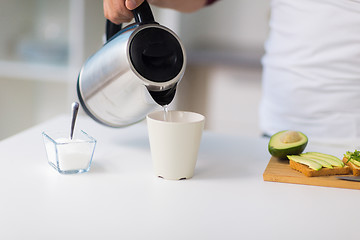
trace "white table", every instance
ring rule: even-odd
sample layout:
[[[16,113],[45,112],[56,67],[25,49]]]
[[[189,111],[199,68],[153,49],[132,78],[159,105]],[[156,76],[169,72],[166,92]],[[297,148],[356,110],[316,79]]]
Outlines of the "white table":
[[[360,210],[359,206],[360,194],[359,190],[352,190],[269,182],[263,182],[262,174],[270,158],[267,148],[268,139],[222,135],[208,132],[204,133],[194,177],[188,180],[174,181],[157,178],[153,174],[146,126],[142,123],[122,129],[115,129],[104,127],[85,117],[79,119],[77,127],[83,129],[98,140],[91,172],[75,175],[61,175],[48,165],[41,135],[41,131],[61,128],[69,126],[69,116],[61,116],[0,142],[0,239],[150,239],[154,240],[218,239],[360,239],[360,235],[358,231]],[[325,150],[329,153],[349,150],[342,147],[309,144],[308,150]]]

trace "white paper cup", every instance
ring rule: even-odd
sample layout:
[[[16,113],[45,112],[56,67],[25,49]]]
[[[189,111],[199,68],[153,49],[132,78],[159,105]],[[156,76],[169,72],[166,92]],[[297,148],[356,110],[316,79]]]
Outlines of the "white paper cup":
[[[198,113],[181,111],[169,111],[166,115],[166,121],[165,119],[165,111],[160,111],[156,112],[153,112],[147,115],[147,122],[151,154],[155,175],[162,178],[174,180],[187,179],[191,178],[193,176],[197,159],[200,143],[205,121],[205,117]]]

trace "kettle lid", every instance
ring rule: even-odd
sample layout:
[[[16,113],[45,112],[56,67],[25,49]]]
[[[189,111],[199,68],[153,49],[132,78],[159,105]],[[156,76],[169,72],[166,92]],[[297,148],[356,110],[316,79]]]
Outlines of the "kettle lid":
[[[154,24],[147,25],[149,26],[144,25],[133,37],[129,45],[129,53],[131,62],[135,70],[143,77],[154,82],[166,82],[176,77],[182,70],[184,62],[184,54],[183,49],[177,37],[166,28],[160,25]]]

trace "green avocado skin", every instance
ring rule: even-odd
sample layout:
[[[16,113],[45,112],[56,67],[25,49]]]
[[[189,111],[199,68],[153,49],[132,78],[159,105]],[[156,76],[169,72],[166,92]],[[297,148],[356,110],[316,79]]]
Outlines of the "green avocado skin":
[[[274,147],[269,145],[268,148],[271,155],[275,157],[282,158],[287,158],[287,155],[296,155],[300,154],[305,150],[307,143],[306,141],[306,143],[301,145],[285,149],[278,149]]]
[[[308,141],[308,139],[306,135],[300,132],[298,132],[302,137],[303,139],[297,143],[293,143],[289,144],[289,147],[285,147],[287,148],[277,146],[277,142],[279,138],[282,133],[286,132],[287,131],[282,131],[273,135],[270,139],[268,146],[268,150],[271,155],[275,157],[282,158],[287,158],[287,155],[297,155],[302,153],[305,149],[307,145]]]

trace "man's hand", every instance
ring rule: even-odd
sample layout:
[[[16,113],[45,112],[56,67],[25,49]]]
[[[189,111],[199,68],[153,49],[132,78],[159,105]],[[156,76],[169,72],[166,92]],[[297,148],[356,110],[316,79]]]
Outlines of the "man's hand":
[[[103,0],[104,16],[112,22],[116,24],[119,24],[125,22],[129,22],[133,19],[133,15],[131,11],[132,10],[139,6],[144,0]]]
[[[145,0],[103,0],[104,16],[112,22],[118,24],[125,22],[130,22],[133,17],[132,10],[139,6]],[[202,8],[205,4],[207,0],[148,0],[149,3],[159,7],[168,8],[176,10],[183,12],[193,12]]]

